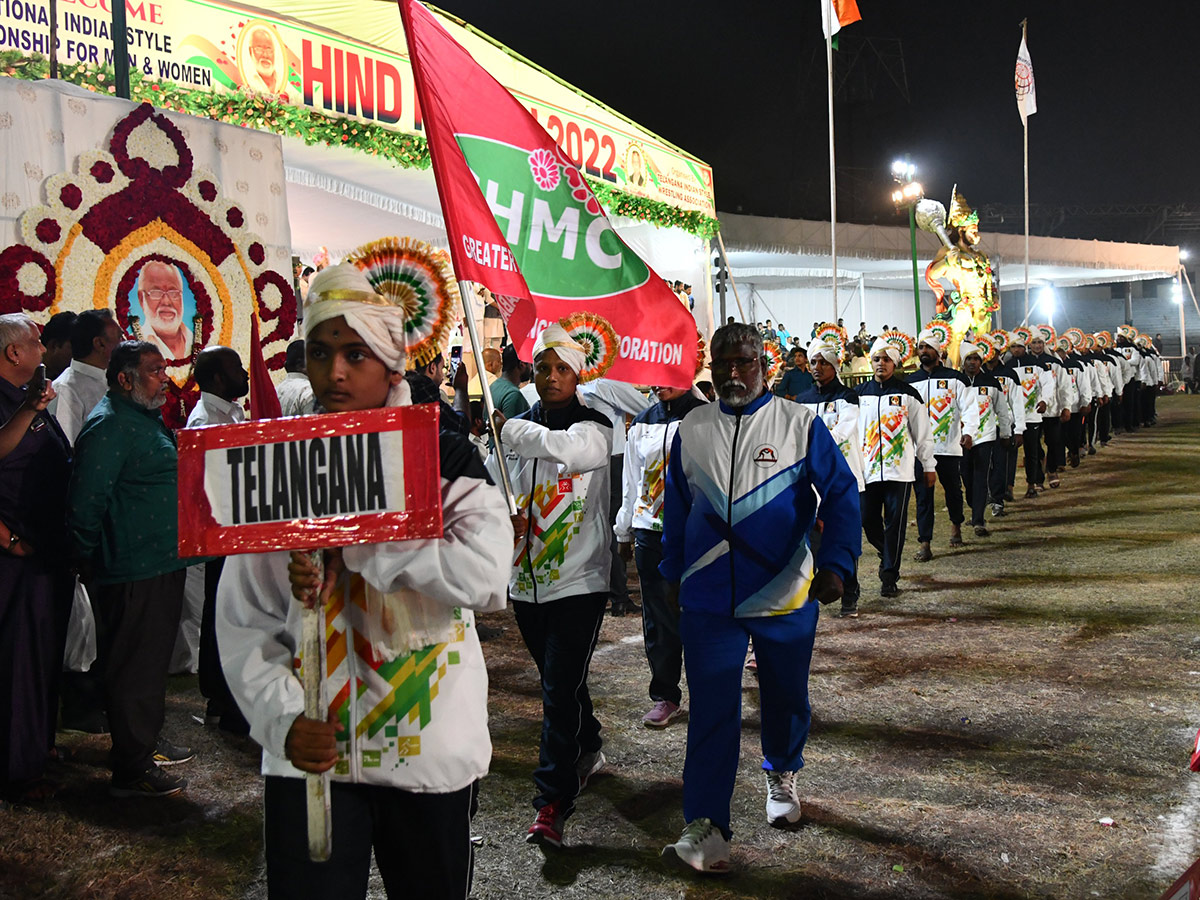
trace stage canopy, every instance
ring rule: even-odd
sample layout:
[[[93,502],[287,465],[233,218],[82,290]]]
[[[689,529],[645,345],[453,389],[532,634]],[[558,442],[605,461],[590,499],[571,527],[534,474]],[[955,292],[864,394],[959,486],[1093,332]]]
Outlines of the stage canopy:
[[[730,268],[748,317],[782,319],[795,330],[816,318],[823,320],[835,315],[831,300],[830,223],[720,213],[721,233],[729,256]],[[899,322],[905,328],[913,327],[913,282],[910,234],[907,227],[842,224],[837,225],[838,307],[836,314],[853,326],[865,319],[871,327]],[[1179,247],[1031,236],[1029,277],[1032,294],[1043,287],[1065,288],[1175,277],[1179,267]],[[1024,236],[983,232],[980,248],[989,255],[999,278],[1003,304],[1024,304]],[[933,296],[924,280],[924,270],[940,246],[936,236],[917,230],[917,251],[923,320],[933,315]],[[727,313],[737,314],[733,296],[727,298]]]

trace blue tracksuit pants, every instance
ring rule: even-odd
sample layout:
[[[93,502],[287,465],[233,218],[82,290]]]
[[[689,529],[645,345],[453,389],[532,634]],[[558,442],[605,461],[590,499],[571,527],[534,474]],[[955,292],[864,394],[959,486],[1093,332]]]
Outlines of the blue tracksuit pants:
[[[730,807],[739,761],[743,667],[749,639],[753,638],[759,683],[762,750],[766,769],[793,771],[803,767],[803,752],[811,722],[808,679],[818,615],[818,603],[809,600],[797,611],[788,615],[742,618],[686,609],[681,610],[680,627],[690,700],[686,758],[684,768],[684,815],[687,822],[706,816],[730,838]]]

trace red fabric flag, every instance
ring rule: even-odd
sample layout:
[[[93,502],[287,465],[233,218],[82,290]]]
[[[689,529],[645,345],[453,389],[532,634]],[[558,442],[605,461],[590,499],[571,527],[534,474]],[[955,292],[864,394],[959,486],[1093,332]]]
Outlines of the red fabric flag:
[[[398,0],[457,278],[486,286],[494,295],[521,358],[529,360],[536,337],[546,325],[576,312],[589,312],[607,319],[619,338],[619,353],[608,377],[633,383],[690,387],[695,371],[697,336],[694,319],[664,281],[617,236],[577,167],[524,107],[459,45],[425,6],[413,0]]]
[[[249,369],[251,418],[256,420],[261,419],[278,418],[283,414],[276,390],[263,356],[259,322],[256,308],[251,317],[251,332]]]

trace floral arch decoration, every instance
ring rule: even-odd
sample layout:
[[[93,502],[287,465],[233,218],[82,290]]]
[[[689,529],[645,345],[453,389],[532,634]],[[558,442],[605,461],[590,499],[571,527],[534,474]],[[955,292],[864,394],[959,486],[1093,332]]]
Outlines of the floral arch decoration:
[[[251,316],[259,315],[262,354],[269,368],[280,369],[295,326],[296,308],[291,283],[268,265],[264,242],[247,228],[248,210],[224,195],[219,179],[197,166],[181,130],[146,102],[117,122],[106,150],[89,151],[78,156],[75,172],[51,175],[43,184],[46,204],[29,208],[18,219],[22,242],[0,251],[0,313],[24,311],[41,324],[63,309],[110,308],[126,336],[152,340],[164,350],[171,382],[163,419],[180,428],[199,394],[191,371],[196,354],[209,343],[233,347],[249,367],[251,349]],[[148,263],[164,264],[177,272],[179,289],[154,292],[172,299],[174,313],[143,309],[141,274]]]

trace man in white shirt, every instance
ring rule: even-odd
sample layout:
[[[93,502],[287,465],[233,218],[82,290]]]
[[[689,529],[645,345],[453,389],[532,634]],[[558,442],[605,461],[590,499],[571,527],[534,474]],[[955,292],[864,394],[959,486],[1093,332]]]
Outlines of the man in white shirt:
[[[204,563],[204,597],[200,620],[199,665],[199,684],[201,692],[208,702],[205,717],[206,724],[217,724],[223,730],[240,735],[249,734],[249,726],[232,695],[225,680],[218,651],[215,627],[216,595],[225,559],[220,558]],[[195,380],[203,393],[187,420],[187,428],[235,424],[244,421],[245,416],[238,399],[245,396],[249,389],[248,374],[235,350],[227,347],[209,346],[197,355],[194,370]],[[185,610],[184,619],[192,610]]]
[[[612,529],[622,502],[622,483],[626,437],[626,414],[635,416],[656,404],[658,398],[644,394],[632,385],[604,378],[598,378],[580,385],[579,392],[586,405],[605,416],[613,424],[613,438],[610,465],[610,505],[609,509],[611,545],[610,595],[612,616],[624,616],[626,612],[638,614],[642,609],[629,598],[626,565],[620,554],[618,541]]]
[[[314,412],[314,401],[312,388],[305,369],[305,343],[302,338],[291,342],[287,347],[285,359],[286,377],[277,385],[277,393],[280,403],[282,416],[306,415]]]
[[[54,380],[54,388],[57,395],[56,417],[68,439],[73,445],[86,417],[107,392],[106,370],[113,350],[123,339],[121,331],[110,310],[88,310],[80,314],[73,323],[70,336],[73,358],[70,366]]]

